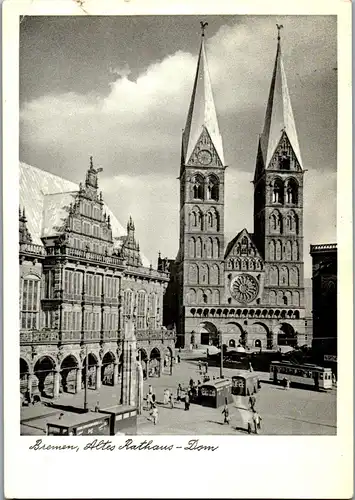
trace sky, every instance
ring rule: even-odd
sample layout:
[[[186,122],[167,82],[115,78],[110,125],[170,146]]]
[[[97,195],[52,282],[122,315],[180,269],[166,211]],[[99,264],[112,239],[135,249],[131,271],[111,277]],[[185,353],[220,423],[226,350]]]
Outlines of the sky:
[[[104,198],[123,226],[131,214],[142,251],[155,267],[158,251],[171,259],[177,256],[179,235],[179,181],[181,136],[186,120],[196,68],[200,39],[200,16],[139,16],[35,17],[27,16],[20,25],[20,160],[76,182],[83,181],[92,154],[95,166],[103,168],[99,182]],[[262,130],[277,44],[276,22],[282,24],[282,52],[305,172],[304,205],[304,239],[305,277],[311,277],[310,244],[336,242],[337,65],[336,17],[330,16],[203,16],[209,22],[206,32],[206,50],[226,163],[225,230],[226,244],[243,228],[253,231],[253,187],[251,183],[255,166],[258,138]]]

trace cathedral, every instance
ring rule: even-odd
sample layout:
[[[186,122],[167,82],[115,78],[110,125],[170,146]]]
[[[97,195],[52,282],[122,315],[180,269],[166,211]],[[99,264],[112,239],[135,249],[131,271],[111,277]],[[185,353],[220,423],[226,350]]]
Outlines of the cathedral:
[[[249,348],[275,349],[282,345],[299,346],[310,343],[306,336],[305,314],[303,247],[303,177],[304,171],[282,56],[279,26],[277,48],[263,128],[258,145],[253,183],[254,195],[254,227],[252,233],[242,228],[231,241],[226,242],[224,234],[226,166],[224,157],[223,142],[219,127],[207,62],[204,32],[202,36],[192,94],[182,138],[180,181],[180,227],[179,250],[176,260],[171,265],[171,281],[167,291],[176,302],[176,306],[170,308],[177,324],[178,345],[225,345],[230,348],[241,346]]]

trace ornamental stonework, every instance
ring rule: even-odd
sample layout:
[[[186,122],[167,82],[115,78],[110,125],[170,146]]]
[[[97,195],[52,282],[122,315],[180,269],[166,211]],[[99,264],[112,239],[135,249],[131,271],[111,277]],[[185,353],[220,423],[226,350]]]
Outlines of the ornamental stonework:
[[[230,287],[231,293],[233,297],[237,300],[242,303],[248,303],[253,301],[257,297],[259,290],[259,285],[256,279],[252,276],[248,274],[242,274],[235,277],[232,281]]]

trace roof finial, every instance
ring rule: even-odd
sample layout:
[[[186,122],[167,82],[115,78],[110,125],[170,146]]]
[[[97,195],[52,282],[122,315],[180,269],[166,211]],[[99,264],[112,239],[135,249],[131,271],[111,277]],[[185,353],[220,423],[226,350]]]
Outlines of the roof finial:
[[[281,24],[276,24],[276,26],[278,31],[278,35],[277,39],[279,43],[280,41],[280,32],[282,28],[283,30],[283,25]]]
[[[93,167],[93,156],[90,156],[90,168],[92,171]]]
[[[205,28],[208,26],[208,22],[206,22],[200,21],[201,29],[201,36],[204,37]]]

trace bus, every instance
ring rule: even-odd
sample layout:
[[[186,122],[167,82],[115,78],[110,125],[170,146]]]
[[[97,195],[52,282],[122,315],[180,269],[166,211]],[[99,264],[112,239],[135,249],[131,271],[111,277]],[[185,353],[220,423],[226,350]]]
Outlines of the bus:
[[[248,396],[257,393],[261,386],[260,381],[258,375],[254,372],[246,372],[244,373],[240,372],[236,375],[232,376],[232,395]]]
[[[275,384],[286,379],[291,383],[313,385],[317,390],[324,389],[332,389],[332,372],[330,368],[326,368],[312,364],[295,364],[288,361],[272,361],[270,365],[270,372],[269,379],[273,381]]]

